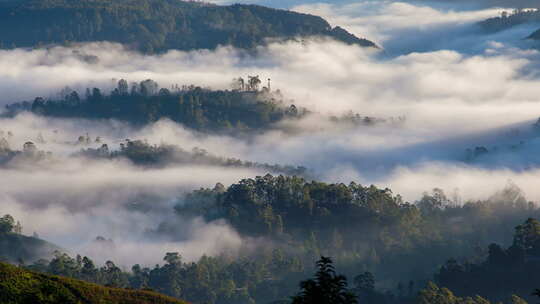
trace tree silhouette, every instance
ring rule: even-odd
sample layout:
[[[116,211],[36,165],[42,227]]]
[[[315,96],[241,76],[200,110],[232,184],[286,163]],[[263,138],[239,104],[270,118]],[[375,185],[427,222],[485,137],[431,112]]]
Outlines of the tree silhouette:
[[[327,257],[321,257],[321,259],[316,263],[318,270],[315,275],[315,278],[300,282],[301,292],[293,298],[292,304],[354,304],[358,303],[355,295],[347,289],[347,280],[345,276],[341,275],[336,275],[332,260]]]
[[[540,289],[535,289],[535,291],[531,294],[538,297],[540,297]]]

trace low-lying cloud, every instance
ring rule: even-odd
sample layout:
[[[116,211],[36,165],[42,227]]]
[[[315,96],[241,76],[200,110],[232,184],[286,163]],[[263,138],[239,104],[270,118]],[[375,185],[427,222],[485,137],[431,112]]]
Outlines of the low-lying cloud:
[[[381,1],[343,4],[313,4],[297,6],[296,10],[322,14],[337,25],[344,25],[360,35],[375,39],[385,47],[384,51],[360,48],[322,39],[307,39],[301,42],[274,42],[251,53],[223,46],[214,51],[170,52],[160,55],[144,55],[132,52],[117,44],[95,43],[35,50],[0,50],[0,104],[54,95],[67,85],[83,93],[85,88],[95,86],[109,91],[121,77],[133,82],[152,78],[164,87],[187,84],[227,89],[233,77],[255,75],[272,79],[272,86],[281,90],[292,103],[312,110],[314,114],[298,121],[284,121],[271,130],[245,138],[197,133],[165,119],[142,128],[134,128],[123,122],[38,117],[28,113],[0,120],[0,130],[15,134],[9,140],[13,149],[20,149],[26,141],[42,136],[46,143],[37,143],[39,149],[53,152],[53,158],[40,163],[18,164],[0,168],[4,180],[0,187],[1,212],[10,213],[21,220],[28,234],[36,231],[43,237],[77,253],[88,254],[101,260],[114,259],[125,265],[136,263],[155,264],[168,251],[179,251],[188,259],[238,248],[245,240],[224,222],[206,223],[200,219],[184,219],[172,214],[173,206],[184,193],[202,187],[212,187],[218,182],[228,185],[244,178],[267,174],[261,170],[184,164],[160,168],[141,168],[122,160],[89,160],[71,156],[82,147],[75,144],[78,137],[87,133],[93,138],[100,136],[112,149],[127,138],[147,140],[151,144],[173,144],[188,150],[199,146],[217,155],[267,163],[302,165],[312,169],[316,178],[329,182],[358,182],[388,187],[410,201],[418,200],[423,192],[435,187],[451,192],[458,188],[463,200],[487,198],[511,181],[521,187],[531,200],[540,201],[540,195],[535,184],[538,178],[540,161],[536,156],[538,132],[532,125],[540,115],[538,65],[540,57],[537,51],[524,48],[519,40],[528,25],[488,37],[476,31],[474,22],[498,13],[499,9],[453,10],[418,3]],[[349,112],[387,119],[405,117],[403,121],[369,126],[335,124],[328,117]],[[148,236],[163,221],[178,222],[176,238],[157,239]],[[467,149],[483,146],[497,152],[472,161],[467,158]],[[430,43],[434,35],[448,38]],[[94,242],[97,236],[105,237],[105,242]],[[519,149],[504,149],[519,144]]]

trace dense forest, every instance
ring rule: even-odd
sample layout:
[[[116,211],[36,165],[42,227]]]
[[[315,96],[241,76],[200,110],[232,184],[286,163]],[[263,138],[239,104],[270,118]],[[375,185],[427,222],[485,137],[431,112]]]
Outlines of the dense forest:
[[[449,260],[436,275],[437,281],[442,285],[448,287],[457,294],[461,295],[472,296],[476,294],[489,295],[491,299],[503,300],[509,291],[530,298],[529,294],[531,290],[540,279],[540,221],[530,218],[522,224],[516,227],[512,244],[509,248],[504,248],[497,244],[490,244],[485,260],[476,262],[470,261],[459,262],[455,260]]]
[[[540,119],[532,125],[539,95],[538,51],[526,49],[540,42],[540,23],[540,6],[533,0],[516,0],[511,10],[500,13],[504,0],[438,1],[384,1],[360,0],[238,1],[271,5],[231,4],[229,0],[196,1],[170,0],[0,0],[0,141],[0,303],[147,304],[534,304],[540,296],[540,193],[535,185],[540,177]],[[365,32],[385,44],[386,50],[353,33]],[[226,82],[232,73],[241,76]]]
[[[285,300],[295,294],[298,282],[308,277],[313,270],[313,263],[322,255],[334,257],[336,267],[352,280],[352,289],[363,303],[417,303],[419,291],[428,286],[426,297],[438,290],[432,285],[426,285],[429,280],[448,287],[456,294],[455,298],[480,295],[491,301],[505,300],[512,295],[527,299],[536,281],[521,282],[518,290],[511,284],[494,286],[508,277],[504,256],[514,260],[512,248],[507,254],[501,248],[496,258],[503,268],[476,273],[480,266],[454,266],[457,262],[448,262],[437,274],[433,275],[444,261],[453,258],[471,263],[481,263],[482,259],[492,260],[494,244],[488,247],[492,242],[526,247],[515,262],[533,272],[537,269],[533,261],[523,256],[535,257],[536,239],[540,239],[540,224],[531,219],[520,225],[526,218],[539,217],[540,211],[523,197],[520,190],[512,185],[486,201],[458,203],[458,198],[450,199],[441,190],[436,189],[413,204],[407,203],[388,189],[382,189],[372,186],[366,187],[353,183],[349,185],[309,182],[299,177],[267,176],[241,181],[228,187],[218,184],[215,188],[196,190],[179,199],[175,209],[180,218],[204,216],[207,221],[224,219],[245,237],[268,241],[256,243],[257,251],[248,241],[240,251],[240,256],[224,253],[218,256],[204,256],[196,262],[185,262],[179,252],[168,252],[164,258],[164,264],[153,267],[133,266],[131,272],[124,272],[111,261],[99,268],[89,257],[74,257],[58,252],[52,260],[43,260],[27,265],[32,270],[67,276],[105,285],[135,288],[149,288],[168,295],[198,303],[266,303]],[[174,238],[175,223],[164,221],[153,233],[157,236]],[[461,282],[469,282],[467,289],[463,289]],[[107,244],[114,240],[96,239]],[[517,226],[515,236],[510,232]],[[456,268],[461,270],[454,274]]]
[[[36,97],[32,102],[28,101],[6,104],[4,113],[0,113],[0,117],[13,117],[22,112],[31,112],[37,115],[60,118],[113,119],[127,122],[134,126],[144,126],[162,119],[170,119],[188,128],[207,133],[230,134],[240,135],[277,129],[282,129],[294,133],[305,132],[299,124],[279,124],[288,121],[293,122],[311,115],[317,115],[321,122],[320,129],[331,126],[346,129],[362,127],[387,126],[401,127],[406,121],[406,116],[386,117],[368,116],[349,111],[339,115],[331,115],[313,112],[306,108],[296,106],[293,100],[287,99],[280,90],[269,90],[270,82],[264,87],[260,76],[249,76],[245,79],[241,77],[233,79],[229,90],[216,90],[189,85],[175,85],[169,89],[160,87],[158,83],[150,79],[130,84],[122,78],[112,91],[105,93],[99,88],[87,88],[83,95],[67,86],[53,98]],[[89,139],[81,138],[81,142],[89,143]],[[0,138],[6,138],[5,134],[0,133]],[[0,141],[0,153],[2,145]]]
[[[358,38],[340,27],[332,28],[329,23],[320,17],[253,5],[243,5],[221,6],[200,2],[167,0],[18,0],[16,1],[0,1],[0,47],[8,48],[21,47],[33,47],[74,42],[109,41],[121,43],[144,52],[161,52],[171,49],[185,50],[202,49],[213,49],[220,45],[230,45],[242,48],[251,48],[264,43],[268,39],[292,39],[300,37],[317,36],[332,38],[345,43],[369,47],[377,47],[370,41]]]
[[[36,114],[45,116],[96,119],[115,119],[128,122],[137,125],[142,125],[166,118],[182,124],[187,127],[201,131],[212,131],[222,133],[251,131],[270,128],[274,124],[282,120],[299,118],[308,113],[306,109],[297,108],[294,104],[287,104],[279,91],[271,92],[268,87],[260,87],[262,82],[258,76],[250,76],[246,82],[242,77],[235,80],[235,90],[220,90],[216,91],[193,86],[174,87],[170,90],[165,88],[160,88],[156,82],[150,79],[129,85],[126,80],[120,80],[117,87],[109,94],[102,93],[99,88],[87,89],[85,95],[81,97],[77,91],[65,89],[60,99],[46,99],[39,97],[32,102],[23,102],[6,106],[7,111],[6,115],[13,115],[24,110],[29,110]]]

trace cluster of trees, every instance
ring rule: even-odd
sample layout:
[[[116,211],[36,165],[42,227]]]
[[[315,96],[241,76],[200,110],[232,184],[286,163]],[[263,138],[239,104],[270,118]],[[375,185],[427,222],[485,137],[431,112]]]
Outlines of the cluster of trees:
[[[92,138],[88,134],[79,136],[73,144],[84,147],[79,151],[73,154],[74,157],[85,157],[95,159],[112,159],[123,158],[127,159],[136,165],[145,166],[160,167],[170,165],[204,165],[237,168],[248,168],[259,169],[266,172],[278,173],[288,175],[303,176],[305,177],[311,174],[306,167],[274,164],[261,163],[249,161],[245,161],[235,158],[226,158],[215,155],[202,148],[195,147],[189,151],[175,145],[164,144],[156,145],[152,145],[145,141],[141,140],[133,140],[127,139],[119,145],[119,149],[110,149],[108,144],[104,143],[100,136]],[[24,144],[21,150],[12,150],[6,138],[0,137],[0,165],[12,164],[18,161],[29,161],[34,162],[53,158],[53,153],[40,150],[34,142],[29,141]],[[35,141],[44,144],[46,143],[45,138],[40,132]],[[96,148],[87,147],[98,145]]]
[[[306,278],[313,269],[311,262],[305,264],[301,261],[285,254],[282,250],[274,249],[263,252],[259,259],[237,258],[224,256],[212,257],[204,256],[196,262],[184,262],[178,252],[170,252],[165,255],[163,266],[157,265],[151,268],[134,265],[129,272],[124,272],[108,260],[103,267],[96,267],[91,258],[78,256],[74,258],[62,253],[57,253],[51,261],[42,260],[25,267],[31,270],[75,278],[107,286],[155,291],[197,303],[249,304],[256,303],[325,303],[348,304],[358,299],[363,303],[398,303],[391,296],[379,294],[375,289],[375,278],[369,271],[355,276],[351,288],[347,289],[347,280],[345,276],[336,274],[331,258],[322,257],[316,264],[316,279],[304,281],[300,284],[302,291],[295,296],[297,282]],[[319,301],[311,302],[312,299],[320,297]],[[334,295],[338,302],[333,302]]]
[[[501,13],[501,16],[487,19],[478,24],[486,31],[491,32],[496,32],[508,29],[512,27],[527,23],[535,23],[540,22],[540,9],[515,9],[513,12],[509,13],[505,11]]]
[[[4,138],[0,136],[0,165],[12,164],[22,162],[22,163],[29,162],[33,162],[45,160],[51,158],[52,154],[51,152],[39,150],[37,146],[33,142],[29,141],[24,143],[22,150],[12,150],[10,146],[8,141]]]
[[[12,215],[6,214],[0,218],[0,261],[5,261],[22,264],[26,261],[34,261],[42,257],[50,256],[54,251],[59,249],[58,247],[45,241],[39,239],[35,232],[33,237],[29,237],[22,234],[22,230],[23,228],[20,221],[14,219]]]
[[[329,37],[350,44],[355,44],[367,47],[377,47],[373,42],[356,37],[340,27],[333,28],[321,17],[252,5],[219,6],[201,2],[164,0],[102,0],[98,1],[86,0],[75,1],[65,0],[31,0],[29,1],[0,1],[0,47],[8,48],[17,47],[38,47],[43,45],[60,44],[71,42],[108,41],[118,42],[144,52],[161,52],[171,49],[187,50],[200,49],[213,49],[220,45],[230,45],[243,48],[252,48],[265,42],[268,38],[281,39],[293,39],[298,37],[315,36]]]
[[[492,300],[505,300],[509,293],[514,293],[520,295],[527,300],[531,300],[531,293],[540,279],[540,222],[533,218],[528,218],[523,224],[516,226],[512,244],[506,249],[495,243],[490,245],[484,259],[480,261],[468,260],[461,262],[451,259],[439,270],[435,277],[439,284],[447,287],[460,296],[472,296],[476,294],[482,294]]]
[[[494,156],[500,153],[513,153],[518,151],[526,147],[526,142],[521,140],[518,144],[514,144],[506,146],[500,146],[502,147],[496,146],[490,148],[483,146],[478,146],[473,149],[466,149],[465,154],[466,154],[465,159],[466,161],[473,162],[487,156]]]
[[[398,125],[402,124],[406,121],[406,117],[403,116],[386,118],[381,118],[369,116],[363,116],[358,113],[349,112],[344,115],[340,116],[334,116],[330,117],[330,121],[337,123],[346,123],[350,124],[354,126],[372,126],[382,124],[389,124]]]
[[[19,221],[15,222],[15,220],[11,215],[7,214],[0,218],[0,233],[4,234],[11,233],[21,234],[22,232],[22,226],[20,222]]]
[[[171,90],[161,87],[153,80],[147,80],[129,85],[127,81],[122,79],[117,86],[109,95],[103,94],[99,88],[87,89],[83,99],[76,91],[66,90],[61,100],[48,100],[38,97],[31,103],[21,103],[7,106],[7,110],[14,114],[22,109],[29,110],[38,115],[61,117],[77,117],[91,119],[117,119],[140,125],[156,121],[163,118],[167,118],[193,129],[204,131],[212,130],[217,132],[246,131],[268,128],[272,125],[286,118],[299,118],[306,114],[306,110],[300,109],[293,105],[286,106],[279,94],[273,94],[267,91],[251,91],[247,92],[238,90],[214,91],[193,86],[175,87]]]
[[[419,293],[417,303],[420,304],[491,304],[492,302],[483,297],[478,295],[462,297],[456,296],[452,291],[447,288],[437,286],[434,282],[429,282],[426,288],[422,289]],[[520,297],[515,295],[509,296],[504,303],[509,304],[529,304],[525,300]],[[502,304],[504,302],[495,302],[498,304]]]
[[[164,264],[153,267],[134,266],[129,273],[122,271],[111,262],[97,268],[90,259],[59,254],[52,261],[42,261],[28,267],[35,270],[73,277],[107,285],[136,288],[148,288],[193,302],[226,304],[239,303],[267,303],[273,301],[286,301],[296,293],[295,285],[313,272],[312,263],[322,255],[332,257],[346,276],[353,278],[351,291],[357,296],[360,303],[390,304],[417,303],[416,293],[448,259],[469,257],[476,261],[495,252],[491,246],[486,252],[485,247],[492,242],[521,246],[520,262],[514,261],[514,249],[493,256],[500,268],[479,271],[485,266],[459,266],[463,270],[454,271],[457,263],[445,265],[435,277],[437,283],[454,291],[450,302],[432,302],[441,303],[480,303],[474,296],[479,294],[491,300],[498,296],[487,291],[495,290],[506,297],[513,294],[526,299],[535,286],[525,285],[517,276],[538,270],[532,263],[536,262],[534,256],[540,247],[536,231],[540,231],[540,224],[532,220],[519,227],[516,236],[507,233],[525,219],[539,217],[540,213],[534,204],[526,200],[520,190],[512,185],[484,201],[462,202],[457,194],[447,197],[441,189],[435,189],[415,203],[407,203],[387,189],[355,184],[330,184],[293,177],[268,175],[240,181],[228,187],[218,184],[215,188],[196,190],[181,198],[176,208],[180,221],[190,216],[203,217],[207,220],[225,220],[248,240],[238,249],[239,255],[224,254],[212,257],[205,256],[195,262],[183,262],[179,253],[167,253]],[[424,297],[438,297],[447,290],[429,288]],[[522,282],[523,289],[514,289],[514,283],[501,283],[509,278],[516,278],[516,285]],[[158,229],[162,237],[167,237],[168,229]],[[376,288],[375,274],[381,284]],[[479,283],[490,287],[483,290]],[[418,303],[433,303],[427,300]]]
[[[522,152],[532,150],[531,143],[534,144],[534,141],[540,133],[540,117],[535,123],[531,125],[531,128],[522,130],[516,128],[512,128],[503,134],[509,138],[513,138],[514,142],[488,146],[481,145],[473,148],[469,148],[465,150],[465,161],[469,162],[473,162],[488,158],[489,158],[489,164],[494,165],[494,158],[498,157],[504,162],[504,156],[510,156],[518,152]],[[537,161],[528,156],[527,159],[533,161]]]
[[[348,185],[310,182],[298,177],[273,176],[269,175],[245,180],[226,188],[218,184],[214,189],[200,189],[188,195],[175,209],[182,215],[202,215],[208,220],[224,219],[243,235],[271,239],[287,252],[293,250],[302,261],[310,261],[322,254],[334,256],[338,264],[353,271],[349,275],[368,270],[394,282],[396,297],[405,298],[423,282],[420,278],[429,278],[436,267],[451,257],[475,256],[484,252],[482,248],[491,242],[510,243],[512,238],[506,233],[524,218],[540,215],[538,209],[525,199],[519,188],[512,184],[485,201],[462,202],[456,193],[449,199],[441,189],[435,189],[413,204],[404,202],[388,189],[380,189],[373,186],[366,187],[353,183]]]
[[[50,262],[42,261],[26,267],[27,269],[80,279],[106,286],[159,292],[198,303],[228,303],[250,304],[254,303],[295,304],[309,303],[332,304],[354,304],[358,303],[381,304],[489,304],[493,303],[520,304],[528,304],[524,298],[514,294],[510,287],[502,286],[501,294],[507,294],[503,301],[493,302],[475,293],[469,296],[459,296],[446,287],[440,287],[429,281],[425,287],[416,292],[411,284],[407,295],[396,295],[388,292],[383,294],[375,289],[375,278],[369,271],[355,276],[349,289],[346,275],[337,275],[332,259],[324,257],[317,261],[315,278],[304,280],[300,283],[300,291],[294,296],[285,296],[295,294],[295,282],[308,275],[312,268],[295,259],[289,259],[279,250],[274,250],[262,260],[233,259],[224,256],[216,257],[203,256],[198,262],[184,263],[181,256],[176,251],[165,254],[163,267],[158,265],[151,268],[134,265],[129,273],[121,271],[113,262],[107,261],[103,267],[96,267],[93,261],[86,257],[72,258],[65,254],[58,253]],[[532,289],[523,288],[525,296],[531,294]],[[537,281],[529,280],[527,286],[535,286]],[[469,279],[475,275],[471,274],[462,278]],[[286,280],[277,280],[284,275]],[[498,277],[504,283],[505,277]]]
[[[210,153],[207,150],[195,147],[190,151],[185,150],[178,146],[165,144],[157,145],[151,145],[144,141],[127,139],[125,143],[120,143],[120,150],[109,150],[108,144],[103,144],[98,148],[92,148],[82,149],[77,155],[94,158],[114,159],[115,158],[126,158],[135,164],[145,166],[164,166],[174,164],[203,165],[244,168],[254,168],[264,170],[268,172],[282,173],[288,175],[307,176],[308,172],[307,168],[301,166],[295,167],[291,166],[273,165],[247,161],[243,161],[235,158],[226,158],[217,156]]]
[[[282,291],[284,287],[282,282],[275,282],[272,278],[284,272],[296,274],[294,281],[298,282],[302,276],[297,274],[302,271],[302,265],[292,263],[281,254],[277,253],[266,258],[255,261],[244,259],[233,259],[222,256],[218,257],[209,257],[203,256],[199,261],[190,263],[184,262],[178,253],[170,252],[165,255],[164,264],[150,268],[134,265],[129,273],[123,272],[109,260],[103,267],[96,267],[93,261],[86,257],[80,257],[72,258],[64,254],[57,254],[50,262],[40,261],[27,267],[32,270],[76,278],[104,285],[157,291],[172,296],[199,303],[252,304],[258,297],[258,303],[267,303]],[[287,287],[285,292],[294,290],[294,283],[293,286]]]
[[[186,302],[149,291],[133,290],[103,287],[98,285],[63,277],[52,276],[34,272],[7,264],[0,262],[0,303],[11,304],[54,304],[58,303],[67,304],[78,304],[82,303],[91,304],[99,304],[103,303],[112,304],[142,304],[146,303],[163,304],[186,304]]]

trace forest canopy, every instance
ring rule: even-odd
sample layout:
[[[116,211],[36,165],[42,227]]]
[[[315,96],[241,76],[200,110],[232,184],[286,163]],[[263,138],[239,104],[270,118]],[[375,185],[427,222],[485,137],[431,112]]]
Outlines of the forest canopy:
[[[147,53],[162,52],[172,49],[182,50],[213,49],[220,45],[230,45],[241,48],[251,48],[264,43],[268,39],[293,39],[301,37],[317,36],[331,38],[349,44],[354,44],[366,47],[377,47],[374,43],[368,40],[359,38],[340,27],[333,27],[323,18],[311,15],[253,5],[242,5],[220,6],[201,2],[168,0],[31,0],[27,1],[0,1],[0,48],[31,47],[79,42],[102,41],[118,42]]]
[[[266,86],[261,88],[261,81],[259,76],[250,76],[248,82],[240,81],[242,85],[231,90],[214,90],[193,86],[175,86],[170,89],[162,88],[154,81],[150,79],[129,85],[126,80],[121,79],[113,90],[108,94],[103,93],[99,88],[87,89],[84,96],[80,96],[78,92],[70,89],[63,90],[59,99],[46,99],[38,97],[32,102],[25,102],[17,103],[6,106],[7,115],[14,115],[24,110],[45,116],[93,119],[115,119],[128,122],[134,125],[143,125],[154,122],[164,118],[180,123],[187,127],[201,131],[212,131],[222,133],[227,133],[233,131],[251,131],[268,128],[282,120],[299,118],[306,114],[307,110],[298,108],[293,104],[287,103],[279,91],[272,91]]]

